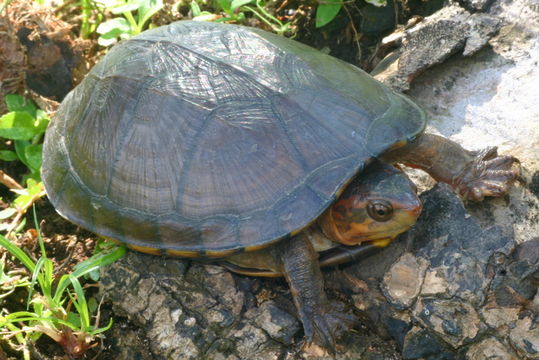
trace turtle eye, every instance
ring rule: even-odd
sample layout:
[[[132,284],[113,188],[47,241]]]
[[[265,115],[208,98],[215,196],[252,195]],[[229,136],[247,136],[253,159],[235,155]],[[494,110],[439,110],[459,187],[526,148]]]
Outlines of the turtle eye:
[[[367,211],[370,217],[377,221],[382,222],[388,221],[392,218],[393,214],[393,208],[391,204],[387,201],[383,200],[370,200],[367,206]]]

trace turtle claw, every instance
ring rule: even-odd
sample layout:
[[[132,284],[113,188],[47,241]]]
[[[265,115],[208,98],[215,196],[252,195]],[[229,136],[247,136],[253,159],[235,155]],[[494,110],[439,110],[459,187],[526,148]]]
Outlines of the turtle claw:
[[[465,166],[458,176],[453,179],[453,186],[464,200],[480,201],[486,196],[497,197],[503,196],[518,177],[520,173],[520,168],[513,165],[519,164],[519,160],[511,156],[499,156],[496,147],[491,147],[478,151],[471,154],[475,157],[469,162]]]
[[[312,311],[303,311],[300,315],[304,329],[306,341],[308,345],[315,344],[323,348],[332,354],[336,354],[336,340],[352,327],[357,320],[354,316],[345,312],[343,304],[339,302],[333,302],[324,307],[309,309]]]

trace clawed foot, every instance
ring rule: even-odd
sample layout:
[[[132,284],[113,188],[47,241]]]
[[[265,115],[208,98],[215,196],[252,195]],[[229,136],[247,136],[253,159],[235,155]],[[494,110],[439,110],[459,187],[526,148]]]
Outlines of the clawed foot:
[[[357,320],[356,317],[345,312],[343,304],[339,302],[333,302],[322,308],[310,309],[304,309],[300,315],[303,325],[306,339],[308,344],[314,344],[318,345],[334,354],[335,350],[336,340],[352,327]]]
[[[473,153],[474,159],[467,164],[458,176],[453,179],[453,186],[464,200],[481,201],[486,196],[498,197],[503,196],[518,177],[520,173],[520,168],[514,165],[519,165],[519,160],[511,156],[499,156],[496,147],[490,147]]]

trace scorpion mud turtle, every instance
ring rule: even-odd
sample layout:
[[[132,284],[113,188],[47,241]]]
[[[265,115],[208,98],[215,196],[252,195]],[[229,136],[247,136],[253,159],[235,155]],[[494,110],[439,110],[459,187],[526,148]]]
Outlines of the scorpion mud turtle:
[[[380,247],[413,225],[421,209],[413,183],[390,163],[402,163],[423,169],[436,179],[450,184],[463,198],[475,200],[504,194],[518,175],[512,156],[498,156],[495,147],[473,153],[442,137],[423,133],[427,115],[412,101],[381,84],[360,69],[297,42],[256,29],[224,24],[182,21],[145,32],[113,47],[62,103],[46,135],[42,176],[50,200],[61,215],[86,229],[121,242],[140,252],[186,257],[213,257],[227,260],[230,268],[240,273],[265,276],[286,276],[308,341],[332,350],[337,336],[350,326],[351,317],[326,297],[319,264],[333,264],[354,257],[354,246],[366,241]],[[343,244],[318,260],[318,252],[335,246]],[[310,236],[319,229],[321,236]]]

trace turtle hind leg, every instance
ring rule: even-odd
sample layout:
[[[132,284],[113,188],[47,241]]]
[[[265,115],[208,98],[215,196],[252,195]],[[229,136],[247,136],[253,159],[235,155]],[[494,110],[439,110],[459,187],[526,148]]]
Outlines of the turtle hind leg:
[[[463,148],[458,144],[446,138],[432,134],[422,134],[401,148],[395,149],[384,155],[384,160],[401,163],[424,170],[432,176],[435,180],[447,183],[453,187],[464,200],[480,201],[487,196],[503,196],[520,175],[519,160],[511,156],[502,156],[498,155],[496,146],[479,151],[469,151]]]
[[[329,301],[325,292],[323,279],[318,260],[318,255],[305,235],[300,234],[288,240],[283,241],[273,248],[275,256],[281,261],[282,271],[288,283],[301,321],[302,321],[306,339],[308,343],[314,343],[335,354],[336,340],[354,325],[356,317],[345,312],[343,304]]]

